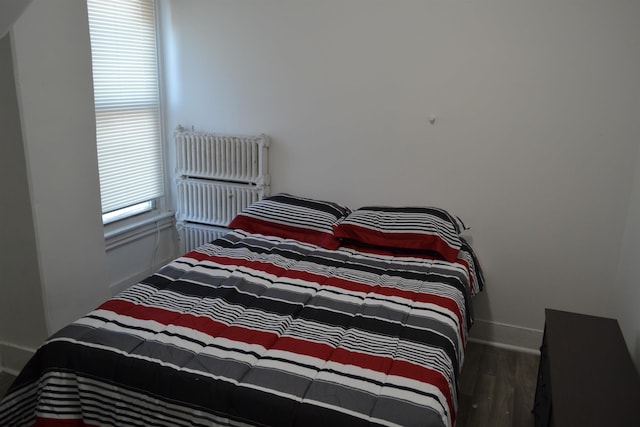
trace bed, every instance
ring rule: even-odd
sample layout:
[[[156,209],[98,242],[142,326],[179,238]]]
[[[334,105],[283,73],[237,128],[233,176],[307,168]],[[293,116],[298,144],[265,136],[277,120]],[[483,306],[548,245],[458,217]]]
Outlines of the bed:
[[[473,323],[472,297],[482,290],[484,279],[475,254],[461,234],[466,228],[461,220],[442,209],[365,207],[352,211],[338,204],[279,193],[252,205],[233,220],[228,234],[185,254],[48,338],[21,372],[0,405],[0,425],[77,426],[109,425],[124,426],[348,426],[371,425],[404,426],[454,426],[457,406],[458,384],[469,329]]]

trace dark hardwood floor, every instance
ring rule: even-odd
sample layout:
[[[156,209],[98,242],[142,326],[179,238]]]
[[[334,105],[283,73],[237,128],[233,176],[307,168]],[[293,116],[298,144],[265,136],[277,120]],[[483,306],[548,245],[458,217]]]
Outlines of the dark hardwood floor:
[[[526,427],[534,425],[534,419],[531,413],[535,391],[539,356],[532,354],[511,351],[477,343],[470,342],[467,348],[466,358],[460,380],[459,412],[456,427],[477,427],[481,426],[502,427]]]
[[[535,355],[510,351],[482,344],[470,342],[467,348],[466,358],[460,380],[459,412],[456,427],[527,427],[535,425],[531,412],[536,382],[538,361],[539,357]],[[15,377],[3,372],[0,375],[0,398],[4,395]]]

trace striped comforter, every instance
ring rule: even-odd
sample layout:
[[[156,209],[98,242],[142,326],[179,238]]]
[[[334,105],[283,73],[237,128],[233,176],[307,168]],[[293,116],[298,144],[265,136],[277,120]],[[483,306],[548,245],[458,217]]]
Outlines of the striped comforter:
[[[368,254],[345,248],[332,251],[296,241],[232,231],[224,237],[184,255],[51,337],[28,363],[0,405],[0,425],[82,426],[86,425],[145,426],[265,425],[330,426],[389,425],[453,426],[457,404],[457,381],[472,316],[470,298],[482,287],[482,278],[472,253],[464,247],[456,263]]]

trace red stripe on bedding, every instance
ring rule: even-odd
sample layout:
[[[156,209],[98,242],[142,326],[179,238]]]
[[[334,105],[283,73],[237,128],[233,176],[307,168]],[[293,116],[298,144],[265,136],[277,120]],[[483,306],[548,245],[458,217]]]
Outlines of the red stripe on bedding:
[[[322,343],[321,343],[285,336],[277,340],[270,349],[284,351],[316,358],[323,360],[328,360],[335,347]]]
[[[145,306],[126,301],[114,299],[103,304],[99,309],[111,311],[120,315],[130,317],[141,320],[147,320],[154,321],[166,325],[171,325],[183,327],[198,331],[214,337],[226,338],[234,341],[243,342],[247,344],[254,344],[261,345],[268,349],[279,338],[277,334],[238,326],[231,326],[224,323],[216,321],[206,316],[199,316],[177,312],[161,308]]]
[[[285,272],[281,277],[291,278],[305,281],[310,282],[321,285],[327,280],[327,276],[309,272],[305,271],[290,269]]]
[[[182,315],[182,313],[157,307],[153,307],[137,304],[131,302],[118,299],[112,299],[99,306],[97,310],[104,310],[111,311],[120,315],[132,317],[141,320],[153,320],[165,325],[172,323]]]
[[[322,231],[302,226],[298,227],[293,225],[280,223],[273,221],[266,220],[253,216],[247,216],[240,214],[234,218],[232,222],[228,225],[228,228],[235,229],[241,229],[247,232],[260,234],[268,236],[276,236],[285,239],[294,239],[301,242],[309,243],[329,249],[334,250],[338,248],[340,244],[340,240],[334,236],[332,230]]]
[[[402,377],[411,378],[423,382],[427,382],[439,389],[442,394],[446,399],[452,421],[452,425],[455,425],[455,418],[456,414],[454,408],[453,399],[449,392],[450,388],[446,377],[439,371],[405,361],[401,360],[395,360],[392,365],[388,374]]]
[[[188,258],[193,259],[199,262],[205,260],[212,258],[212,255],[211,255],[197,251],[198,250],[193,250],[183,255],[181,258]]]
[[[207,316],[199,316],[188,314],[183,314],[171,323],[176,326],[183,327],[201,332],[214,337],[220,335],[224,329],[230,326],[226,324],[215,320]]]
[[[182,314],[164,309],[147,307],[120,300],[112,300],[99,307],[105,310],[142,320],[151,320],[166,324],[186,327],[216,337],[221,337],[240,342],[260,345],[268,349],[281,350],[296,354],[300,354],[325,360],[333,360],[340,363],[356,365],[364,368],[382,372],[387,372],[393,359],[333,347],[329,345],[291,337],[279,337],[277,334],[238,326],[229,326],[211,319],[205,316],[196,316],[188,314]],[[404,376],[418,380],[423,377],[412,373],[410,369],[405,369]],[[418,368],[420,366],[406,362],[410,366]],[[166,321],[172,319],[171,323]]]
[[[325,344],[288,337],[282,337],[273,345],[272,349],[303,355],[347,365],[353,365],[361,368],[421,381],[427,379],[439,388],[443,395],[449,399],[448,394],[449,387],[447,379],[441,372],[409,362],[366,353],[357,352],[343,348],[335,348]]]

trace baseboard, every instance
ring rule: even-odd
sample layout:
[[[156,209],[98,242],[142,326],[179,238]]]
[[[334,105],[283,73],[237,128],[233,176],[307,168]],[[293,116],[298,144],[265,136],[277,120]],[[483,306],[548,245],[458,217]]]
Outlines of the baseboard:
[[[543,331],[535,329],[528,328],[480,319],[476,319],[469,335],[469,340],[515,351],[538,354],[540,346],[542,342]]]
[[[5,342],[0,342],[0,359],[2,362],[2,366],[0,366],[0,370],[15,376],[19,373],[29,360],[35,353],[35,349],[28,348]]]

